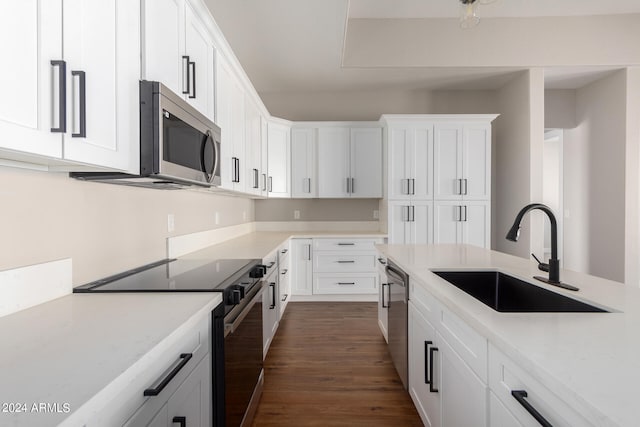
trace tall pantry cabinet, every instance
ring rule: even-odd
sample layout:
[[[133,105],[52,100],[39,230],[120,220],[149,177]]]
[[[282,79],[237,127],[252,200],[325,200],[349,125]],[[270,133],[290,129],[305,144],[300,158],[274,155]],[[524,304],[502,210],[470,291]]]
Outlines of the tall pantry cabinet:
[[[453,243],[465,243],[483,247],[490,247],[491,163],[491,123],[498,115],[383,115],[387,160],[387,186],[385,194],[388,207],[388,230],[390,243],[405,244]]]

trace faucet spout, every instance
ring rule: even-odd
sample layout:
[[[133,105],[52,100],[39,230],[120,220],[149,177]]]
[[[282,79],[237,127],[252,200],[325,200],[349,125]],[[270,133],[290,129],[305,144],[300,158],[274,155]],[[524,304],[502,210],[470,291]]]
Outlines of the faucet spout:
[[[543,211],[549,218],[551,226],[551,258],[549,261],[549,282],[554,283],[560,283],[559,267],[559,263],[557,251],[557,222],[555,216],[549,207],[543,204],[538,203],[534,203],[526,206],[519,211],[512,226],[506,236],[506,239],[514,242],[518,240],[520,231],[520,225],[523,218],[529,211],[537,209]]]

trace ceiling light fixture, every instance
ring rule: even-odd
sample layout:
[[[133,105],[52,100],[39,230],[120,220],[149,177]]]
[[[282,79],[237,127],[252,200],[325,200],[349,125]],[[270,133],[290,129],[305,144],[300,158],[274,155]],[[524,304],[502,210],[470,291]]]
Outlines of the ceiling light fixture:
[[[460,28],[466,29],[474,27],[478,25],[480,19],[477,13],[478,5],[483,4],[488,4],[492,3],[497,0],[460,0],[461,4],[460,13]]]

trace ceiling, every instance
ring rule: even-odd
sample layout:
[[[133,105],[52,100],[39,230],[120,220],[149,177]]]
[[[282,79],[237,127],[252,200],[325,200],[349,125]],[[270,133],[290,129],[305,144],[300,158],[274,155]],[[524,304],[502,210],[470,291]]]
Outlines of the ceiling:
[[[210,0],[205,1],[250,79],[258,92],[289,92],[391,90],[491,90],[499,88],[511,79],[514,73],[526,67],[390,67],[348,68],[342,66],[346,32],[349,19],[360,18],[443,18],[450,19],[458,16],[460,3],[456,0]],[[640,13],[640,0],[498,0],[493,3],[479,6],[479,15],[484,18],[567,16]],[[546,85],[550,88],[577,88],[596,80],[617,67],[598,66],[558,67],[546,70]]]

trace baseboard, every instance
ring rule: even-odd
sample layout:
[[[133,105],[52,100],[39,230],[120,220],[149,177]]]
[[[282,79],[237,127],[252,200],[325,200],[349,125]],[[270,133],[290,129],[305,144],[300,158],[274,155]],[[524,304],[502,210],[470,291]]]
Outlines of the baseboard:
[[[364,295],[291,295],[291,302],[378,302],[378,294],[366,294]]]

